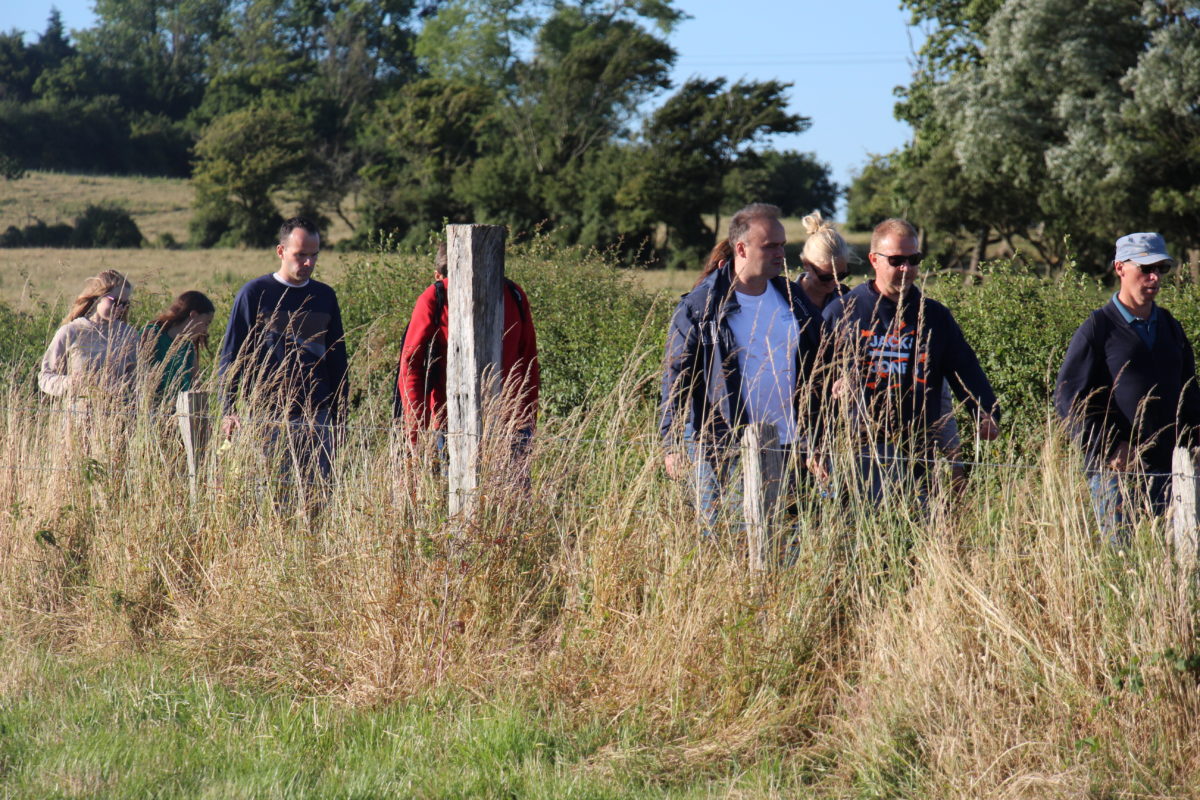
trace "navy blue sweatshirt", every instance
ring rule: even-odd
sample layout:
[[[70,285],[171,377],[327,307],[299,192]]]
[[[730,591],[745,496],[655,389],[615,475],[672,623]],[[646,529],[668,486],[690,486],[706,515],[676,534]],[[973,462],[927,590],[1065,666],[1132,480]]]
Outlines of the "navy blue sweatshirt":
[[[847,366],[856,371],[858,387],[865,407],[858,409],[879,436],[916,440],[927,445],[930,428],[941,416],[941,396],[943,381],[948,381],[953,393],[975,414],[982,408],[999,420],[1001,409],[975,354],[949,310],[938,302],[925,298],[915,286],[909,289],[903,304],[903,317],[897,317],[897,304],[876,291],[870,280],[834,300],[824,309],[825,359],[847,359]]]
[[[257,387],[261,398],[273,410],[297,416],[309,410],[326,409],[335,414],[343,410],[348,387],[346,381],[348,366],[340,310],[334,290],[327,285],[311,279],[302,287],[286,286],[269,273],[253,280],[243,286],[236,296],[222,343],[219,359],[219,371],[224,383],[226,412],[231,411],[234,399],[239,393],[248,397]]]
[[[1093,312],[1074,333],[1056,381],[1055,409],[1088,455],[1089,464],[1094,467],[1109,459],[1123,441],[1135,448],[1143,448],[1142,463],[1151,472],[1170,472],[1173,451],[1176,444],[1195,445],[1196,427],[1200,425],[1200,392],[1197,388],[1194,354],[1179,322],[1163,308],[1159,307],[1154,349],[1149,348],[1112,302]]]

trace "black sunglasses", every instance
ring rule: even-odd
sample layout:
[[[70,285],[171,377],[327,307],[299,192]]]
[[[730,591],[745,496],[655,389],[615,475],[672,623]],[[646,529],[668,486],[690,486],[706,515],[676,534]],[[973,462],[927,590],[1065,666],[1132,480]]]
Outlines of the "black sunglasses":
[[[112,295],[105,295],[104,297],[112,301],[112,305],[121,308],[126,308],[131,305],[131,301],[120,299]]]
[[[838,272],[819,272],[816,270],[810,268],[810,272],[820,281],[826,283],[834,281],[836,279],[840,281],[845,280],[848,275],[848,271]]]
[[[918,252],[906,255],[887,255],[875,252],[874,255],[884,257],[892,268],[897,268],[907,263],[910,266],[915,267],[920,265],[924,258],[924,253]]]
[[[1170,261],[1164,261],[1148,264],[1143,264],[1135,262],[1140,269],[1143,275],[1155,274],[1164,275],[1171,271],[1172,265]]]

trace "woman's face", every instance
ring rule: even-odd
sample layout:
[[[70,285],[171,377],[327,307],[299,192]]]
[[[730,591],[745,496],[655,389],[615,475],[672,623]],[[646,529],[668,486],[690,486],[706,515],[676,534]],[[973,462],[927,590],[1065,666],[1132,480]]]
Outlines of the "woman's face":
[[[97,301],[91,316],[97,322],[110,322],[116,320],[123,320],[127,316],[132,295],[132,289],[125,283],[100,297]]]
[[[823,295],[828,295],[839,289],[839,285],[847,276],[847,265],[845,260],[835,260],[830,264],[818,265],[805,261],[805,267],[813,279],[810,283]]]
[[[197,338],[206,335],[213,320],[214,316],[214,312],[204,313],[199,313],[195,311],[190,311],[181,334],[189,338]]]

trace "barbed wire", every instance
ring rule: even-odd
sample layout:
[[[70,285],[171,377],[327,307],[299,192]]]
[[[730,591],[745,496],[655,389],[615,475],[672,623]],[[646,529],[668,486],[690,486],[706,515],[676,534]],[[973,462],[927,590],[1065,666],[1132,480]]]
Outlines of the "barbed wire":
[[[486,432],[421,429],[421,435],[447,438],[508,439],[520,441],[558,442],[577,445],[598,445],[608,447],[636,447],[663,448],[662,439],[656,434],[627,438],[619,438],[541,433],[533,435],[523,430],[490,430]],[[96,416],[131,420],[141,418],[170,423],[187,418],[206,421],[214,431],[226,415],[222,413],[189,413],[159,409],[97,407],[77,408],[40,404],[33,407],[9,407],[8,413],[25,413],[35,415],[57,414],[85,418]],[[1009,461],[988,461],[947,454],[932,456],[880,452],[868,443],[861,445],[859,451],[839,451],[837,455],[890,465],[894,463],[935,467],[941,465],[961,466],[974,469],[1041,470],[1040,464]],[[324,428],[338,432],[386,433],[390,436],[411,435],[411,429],[397,419],[384,424],[340,423],[319,423],[307,418],[282,418],[268,415],[246,416],[249,427],[285,429]],[[1142,477],[1149,478],[1183,476],[1183,473],[1084,467],[1087,473],[1102,473],[1124,478]],[[830,458],[828,451],[814,451],[804,446],[761,448],[762,453],[776,453],[785,458]],[[736,460],[740,447],[732,445],[715,455],[714,460],[729,462]],[[5,470],[20,469],[54,471],[67,468],[0,465]]]

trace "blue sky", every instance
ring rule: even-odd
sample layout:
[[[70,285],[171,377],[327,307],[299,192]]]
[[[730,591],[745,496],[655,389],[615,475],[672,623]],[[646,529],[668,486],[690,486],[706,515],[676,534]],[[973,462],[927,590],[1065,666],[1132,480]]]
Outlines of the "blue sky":
[[[832,167],[835,180],[844,186],[871,154],[888,152],[908,140],[909,128],[893,119],[893,88],[907,83],[911,74],[912,53],[922,40],[919,32],[907,26],[907,16],[894,0],[677,0],[676,6],[692,17],[681,23],[669,39],[679,53],[673,78],[677,84],[692,76],[791,82],[789,110],[810,117],[813,125],[807,133],[775,139],[774,147],[813,152]],[[31,0],[7,4],[0,26],[36,34],[43,30],[52,5],[60,9],[67,29],[86,28],[94,23],[91,0]]]

